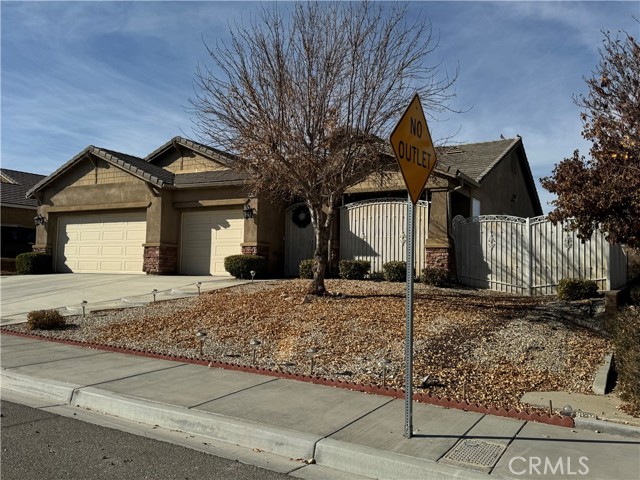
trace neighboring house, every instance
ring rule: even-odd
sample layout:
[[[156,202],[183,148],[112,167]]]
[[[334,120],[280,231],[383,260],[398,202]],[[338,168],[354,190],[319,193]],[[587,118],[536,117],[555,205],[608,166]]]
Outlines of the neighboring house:
[[[37,212],[37,200],[26,198],[26,192],[46,176],[1,168],[0,173],[0,213],[1,231],[0,256],[7,258],[15,258],[18,254],[31,251],[35,240],[35,227],[34,218]]]
[[[88,147],[30,190],[27,195],[38,200],[39,213],[48,220],[38,228],[35,249],[52,253],[54,272],[115,272],[165,274],[171,273],[224,275],[223,259],[230,254],[251,253],[267,257],[271,275],[296,275],[300,260],[312,257],[313,237],[307,211],[300,204],[284,205],[251,195],[244,184],[247,177],[232,170],[233,156],[182,137],[175,137],[144,159],[92,146]],[[448,268],[452,252],[449,236],[450,220],[456,215],[496,213],[526,216],[542,214],[522,142],[519,138],[443,149],[417,216],[421,249],[420,262],[439,262]],[[331,246],[333,267],[342,258],[370,258],[376,271],[384,261],[402,258],[405,201],[396,201],[394,197],[406,196],[400,176],[396,174],[384,183],[371,179],[351,189],[344,197],[344,207],[335,224]]]

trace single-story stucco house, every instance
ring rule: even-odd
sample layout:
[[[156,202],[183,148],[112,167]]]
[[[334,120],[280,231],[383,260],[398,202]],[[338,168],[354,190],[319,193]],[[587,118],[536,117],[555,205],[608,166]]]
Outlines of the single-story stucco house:
[[[242,253],[266,256],[271,276],[297,275],[299,262],[313,254],[313,236],[307,213],[301,204],[289,204],[251,195],[246,186],[246,177],[233,169],[233,156],[183,137],[175,137],[143,159],[90,145],[26,193],[38,202],[38,213],[47,220],[38,227],[34,250],[51,253],[55,272],[95,272],[210,275],[226,275],[223,264],[225,256]],[[542,211],[521,138],[517,138],[447,147],[439,150],[438,162],[417,209],[416,266],[435,265],[453,268],[453,251],[449,234],[451,220],[455,215],[503,214],[523,216],[541,215]],[[372,178],[348,190],[343,199],[343,205],[331,239],[332,265],[342,258],[360,258],[372,260],[372,271],[380,271],[383,262],[404,259],[406,192],[400,173],[383,183]]]
[[[37,201],[33,198],[27,198],[26,192],[46,177],[42,175],[2,168],[0,168],[0,213],[1,231],[0,256],[4,258],[15,258],[18,254],[31,251],[35,241],[35,226],[34,219],[37,213]]]

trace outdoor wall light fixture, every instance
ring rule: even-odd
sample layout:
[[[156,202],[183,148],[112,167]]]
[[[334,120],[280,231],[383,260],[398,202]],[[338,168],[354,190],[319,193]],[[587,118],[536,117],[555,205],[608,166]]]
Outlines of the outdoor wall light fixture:
[[[315,363],[315,358],[318,353],[318,349],[313,347],[306,350],[306,354],[310,359],[310,376],[313,376],[314,367]]]
[[[151,293],[153,296],[153,300],[155,303],[156,299],[156,296],[158,292],[158,290],[157,289],[153,289],[151,292]]]
[[[380,362],[381,367],[382,365],[383,373],[383,388],[386,388],[386,378],[387,368],[391,365],[391,361],[385,358],[383,358]]]
[[[249,219],[253,218],[256,213],[256,210],[251,207],[250,204],[250,200],[248,199],[245,204],[243,208],[243,211],[244,219]]]
[[[196,337],[199,342],[200,357],[201,356],[203,356],[203,347],[207,334],[207,333],[201,330],[200,330],[196,333]]]
[[[82,313],[83,319],[85,316],[85,309],[88,302],[86,300],[82,300],[81,303],[82,309]]]
[[[260,346],[261,345],[261,341],[257,339],[251,339],[249,343],[250,343],[251,347],[253,350],[253,359],[252,361],[254,365],[256,362],[256,356],[257,350]]]
[[[34,218],[34,223],[37,227],[38,226],[46,224],[47,221],[45,217],[40,214],[37,214]]]
[[[201,288],[202,282],[198,281],[200,282],[196,282],[196,284],[198,291],[198,295],[202,294],[201,293]]]

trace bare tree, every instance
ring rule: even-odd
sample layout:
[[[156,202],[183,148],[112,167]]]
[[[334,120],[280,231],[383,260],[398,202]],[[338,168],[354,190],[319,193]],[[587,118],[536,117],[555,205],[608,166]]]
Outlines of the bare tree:
[[[314,277],[310,290],[319,295],[326,293],[324,283],[331,226],[343,195],[347,189],[388,166],[387,136],[416,91],[429,115],[449,110],[448,101],[454,94],[452,87],[457,75],[441,74],[439,64],[427,64],[437,44],[430,25],[423,15],[409,17],[407,5],[362,2],[302,3],[267,6],[247,25],[236,24],[231,30],[231,44],[218,43],[214,48],[206,46],[214,67],[199,68],[196,73],[196,96],[190,100],[201,137],[207,142],[237,155],[236,168],[249,173],[253,191],[288,200],[302,199],[308,207],[315,234]]]

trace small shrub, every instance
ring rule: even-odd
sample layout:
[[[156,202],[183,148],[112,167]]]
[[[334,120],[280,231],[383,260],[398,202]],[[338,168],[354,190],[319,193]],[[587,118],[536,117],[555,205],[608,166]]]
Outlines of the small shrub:
[[[52,259],[51,255],[37,252],[28,252],[17,255],[16,260],[16,269],[17,273],[22,275],[39,274],[46,274],[52,272]]]
[[[629,297],[629,299],[632,304],[640,304],[640,285],[635,285],[630,288]]]
[[[250,273],[252,270],[256,272],[255,278],[260,278],[265,275],[267,268],[267,263],[266,258],[255,255],[232,255],[224,259],[224,269],[237,279],[251,279],[251,275]]]
[[[394,282],[402,282],[406,281],[406,275],[407,265],[405,261],[391,261],[383,264],[383,273],[385,281]]]
[[[27,326],[29,330],[34,330],[38,329],[43,330],[51,330],[64,328],[66,324],[64,317],[56,310],[40,310],[29,312],[27,318]]]
[[[368,275],[367,279],[373,281],[377,282],[380,282],[385,280],[385,277],[383,273],[381,272],[374,272]]]
[[[613,326],[613,335],[614,355],[617,374],[617,387],[620,393],[620,398],[628,403],[631,411],[635,414],[640,414],[640,368],[640,307],[630,306],[620,312],[616,317]]]
[[[596,282],[592,280],[576,279],[570,278],[572,279],[561,279],[558,284],[557,291],[557,295],[559,299],[569,301],[585,299],[596,297],[598,293],[598,288]]]
[[[363,280],[369,271],[372,264],[368,261],[362,260],[340,260],[339,265],[339,276],[341,279],[354,280]]]
[[[312,259],[301,260],[299,267],[299,277],[302,279],[313,279],[313,266],[314,260]]]
[[[438,287],[444,287],[454,282],[453,281],[451,274],[447,268],[428,267],[423,269],[420,277],[420,281],[425,284]]]

